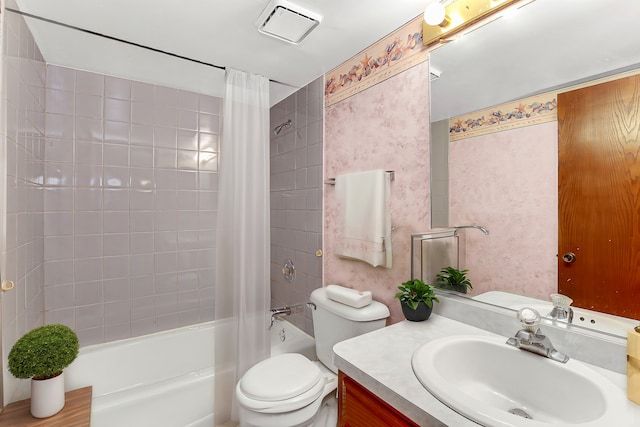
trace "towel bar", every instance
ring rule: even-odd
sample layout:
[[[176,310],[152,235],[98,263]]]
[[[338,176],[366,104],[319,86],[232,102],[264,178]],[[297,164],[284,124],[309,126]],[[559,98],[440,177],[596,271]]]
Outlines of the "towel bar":
[[[329,178],[323,182],[326,184],[331,185],[335,185],[335,178]],[[395,175],[395,171],[384,171],[389,174],[390,174],[390,180],[393,181],[394,181]]]

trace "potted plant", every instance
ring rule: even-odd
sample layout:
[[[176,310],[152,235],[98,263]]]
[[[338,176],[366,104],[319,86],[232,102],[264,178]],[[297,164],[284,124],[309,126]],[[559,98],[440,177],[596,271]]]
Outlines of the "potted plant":
[[[64,376],[63,370],[76,359],[79,349],[79,343],[76,333],[67,326],[59,324],[50,324],[33,329],[16,341],[8,355],[8,369],[14,377],[24,379],[31,378],[31,414],[37,418],[45,418],[56,414],[64,407],[65,401]]]
[[[428,319],[433,309],[433,301],[439,302],[432,286],[419,279],[413,279],[401,284],[398,288],[399,292],[394,295],[400,300],[403,313],[406,319],[410,321],[422,321]]]
[[[444,268],[436,275],[436,279],[433,285],[442,289],[451,290],[463,293],[467,293],[468,289],[473,289],[470,281],[466,276],[469,270],[460,270],[450,266]]]

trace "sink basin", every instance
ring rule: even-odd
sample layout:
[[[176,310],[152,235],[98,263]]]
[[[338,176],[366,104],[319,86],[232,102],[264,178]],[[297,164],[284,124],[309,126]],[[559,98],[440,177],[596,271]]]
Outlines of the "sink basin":
[[[625,393],[605,377],[585,364],[573,359],[564,364],[508,345],[504,337],[461,335],[441,338],[428,342],[415,351],[412,358],[412,364],[415,375],[426,389],[451,409],[485,426],[579,427],[626,426],[624,413],[627,402]]]

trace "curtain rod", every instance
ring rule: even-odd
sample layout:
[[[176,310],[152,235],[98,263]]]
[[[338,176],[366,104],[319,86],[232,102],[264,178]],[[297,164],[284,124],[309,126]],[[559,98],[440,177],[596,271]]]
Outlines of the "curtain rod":
[[[206,62],[171,52],[166,51],[138,43],[97,32],[88,29],[65,23],[8,7],[5,7],[5,10],[27,17],[53,24],[110,40],[126,44],[148,50],[180,59],[185,60],[203,65],[222,70],[226,70],[226,67]],[[275,80],[269,79],[270,82],[293,87],[295,86]]]

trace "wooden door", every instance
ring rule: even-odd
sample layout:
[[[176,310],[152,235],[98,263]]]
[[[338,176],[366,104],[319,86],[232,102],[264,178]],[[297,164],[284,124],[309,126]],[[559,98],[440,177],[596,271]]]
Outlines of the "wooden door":
[[[559,292],[572,298],[576,306],[633,318],[640,318],[640,76],[633,76],[565,93],[558,95],[559,159],[559,219],[558,286]],[[570,253],[575,254],[575,261],[570,264]]]

